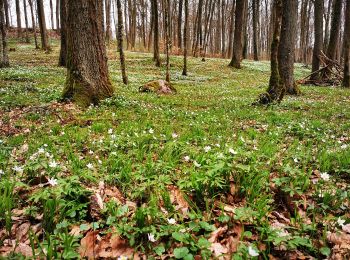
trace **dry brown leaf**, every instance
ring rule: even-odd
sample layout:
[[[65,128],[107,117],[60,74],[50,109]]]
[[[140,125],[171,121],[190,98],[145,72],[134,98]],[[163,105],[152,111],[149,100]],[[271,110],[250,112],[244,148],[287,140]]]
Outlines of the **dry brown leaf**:
[[[209,249],[210,249],[210,250],[213,254],[215,257],[219,257],[223,255],[228,253],[228,248],[225,247],[219,243],[212,243]]]
[[[342,230],[347,233],[350,234],[350,224],[349,224],[342,226]]]
[[[213,243],[217,242],[219,237],[223,235],[223,234],[227,232],[228,228],[227,226],[223,226],[225,227],[220,227],[216,229],[216,230],[212,232],[210,238],[207,240],[212,243]]]
[[[180,210],[182,213],[186,215],[188,211],[189,207],[189,205],[185,198],[184,197],[182,192],[178,187],[174,186],[170,186],[168,187],[170,194],[170,199],[173,204],[177,204],[176,209],[176,210]]]

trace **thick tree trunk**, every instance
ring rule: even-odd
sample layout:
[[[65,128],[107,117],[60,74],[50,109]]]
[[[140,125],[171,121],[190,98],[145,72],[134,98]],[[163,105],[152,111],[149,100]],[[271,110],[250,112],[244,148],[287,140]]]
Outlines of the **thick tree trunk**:
[[[122,12],[121,1],[120,0],[116,0],[117,5],[118,23],[117,33],[118,49],[120,57],[120,60],[122,75],[123,82],[126,86],[128,83],[128,78],[126,73],[125,54],[124,56],[123,45],[123,19]]]
[[[56,0],[56,31],[59,32],[60,28],[60,10],[61,0]]]
[[[343,87],[350,88],[350,0],[346,0],[345,22],[344,29],[344,42],[343,46],[344,60],[344,77],[342,85]]]
[[[282,14],[281,36],[278,53],[279,69],[280,76],[284,85],[286,89],[286,93],[293,95],[299,95],[300,91],[294,79],[294,70],[295,52],[297,24],[297,20],[298,0],[282,0],[283,13]]]
[[[9,65],[8,49],[7,44],[7,36],[5,16],[4,4],[4,0],[0,0],[0,68],[8,67]]]
[[[42,49],[45,50],[51,50],[51,46],[50,48],[48,37],[46,25],[45,14],[43,3],[43,0],[37,0],[37,6],[38,18],[41,36]]]
[[[154,56],[153,58],[157,67],[160,67],[161,63],[160,60],[159,41],[159,26],[158,7],[158,1],[156,0],[152,0],[153,13],[154,17],[154,43],[153,41]]]
[[[4,9],[5,17],[6,18],[5,21],[6,27],[9,28],[11,24],[10,19],[9,11],[9,7],[8,0],[3,0]]]
[[[28,0],[29,6],[30,6],[31,16],[32,23],[33,29],[34,38],[35,44],[35,48],[38,49],[39,49],[39,46],[37,36],[36,25],[36,21],[34,13],[33,0]]]
[[[113,96],[114,89],[110,81],[108,71],[106,50],[103,27],[103,6],[102,1],[90,0],[75,0],[67,2],[67,74],[66,85],[63,94],[63,98],[74,101],[84,106],[92,104],[98,104],[100,100]]]
[[[327,53],[326,52],[327,57],[333,60],[336,58],[336,51],[338,46],[340,35],[341,20],[342,14],[342,0],[335,0],[333,9],[331,25],[330,38],[331,39],[328,44]]]
[[[314,23],[314,34],[315,34],[314,38],[315,38],[313,51],[312,68],[312,73],[311,80],[316,80],[319,78],[320,74],[318,72],[320,68],[320,60],[319,56],[321,55],[323,47],[323,18],[324,0],[315,0],[314,3],[314,13],[315,19],[314,17],[315,22]]]
[[[237,68],[241,68],[241,64],[242,50],[243,46],[242,45],[243,32],[244,14],[245,6],[247,1],[245,0],[236,0],[235,24],[234,40],[233,47],[233,56],[231,61],[229,65],[230,66]]]
[[[189,17],[189,13],[188,0],[183,0],[185,1],[184,5],[185,11],[185,16],[184,33],[184,65],[182,75],[187,76],[187,64],[188,46],[188,33]]]
[[[60,0],[60,20],[61,24],[60,28],[61,34],[60,56],[59,57],[59,66],[61,66],[66,67],[67,65],[67,5],[66,1],[68,0]]]
[[[27,9],[27,5],[26,0],[23,0],[24,13],[25,17],[25,27],[26,25],[25,32],[25,39],[26,43],[30,43],[28,28],[28,20]]]
[[[19,39],[22,38],[22,32],[21,17],[20,4],[19,0],[15,0],[16,11],[17,23],[17,36]]]

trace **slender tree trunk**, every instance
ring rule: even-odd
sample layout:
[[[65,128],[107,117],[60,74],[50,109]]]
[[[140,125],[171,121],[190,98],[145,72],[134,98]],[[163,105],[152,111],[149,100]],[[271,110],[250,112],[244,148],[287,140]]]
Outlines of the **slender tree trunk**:
[[[6,28],[9,28],[11,24],[10,20],[9,11],[9,7],[8,0],[3,0],[4,9],[5,17]]]
[[[25,39],[26,43],[30,43],[28,28],[28,22],[27,7],[26,0],[23,0],[24,13],[25,17],[25,27],[26,25],[25,32]]]
[[[125,54],[124,56],[123,45],[123,19],[122,12],[121,1],[120,0],[116,0],[117,5],[118,23],[117,33],[118,49],[120,57],[121,68],[122,74],[123,83],[126,85],[128,84],[128,78],[126,73]]]
[[[45,50],[51,50],[51,48],[49,44],[48,36],[46,27],[45,14],[43,3],[43,0],[37,0],[37,8],[39,24],[41,36],[42,49]]]
[[[150,0],[151,7],[150,10],[150,25],[148,41],[148,51],[150,52],[151,47],[152,43],[154,28],[154,17],[153,10],[154,12],[153,7],[153,0]]]
[[[177,42],[178,48],[180,48],[181,50],[182,46],[182,20],[183,4],[183,0],[179,0],[179,4],[178,19],[177,32],[177,36],[178,44]]]
[[[110,42],[110,41],[112,37],[111,20],[111,0],[105,0],[105,7],[106,25],[106,41],[109,46]]]
[[[164,0],[164,6],[165,26],[164,24],[165,32],[165,37],[166,43],[165,41],[166,57],[166,81],[170,83],[170,56],[169,52],[170,44],[170,27],[169,29],[170,21],[169,17],[170,11],[170,0]]]
[[[38,43],[36,27],[36,21],[34,13],[33,0],[28,0],[29,5],[30,7],[31,17],[33,29],[34,38],[35,44],[35,48],[38,49],[40,48]]]
[[[298,0],[283,0],[282,3],[283,10],[282,19],[281,32],[281,36],[278,53],[279,66],[279,70],[280,76],[284,85],[286,89],[286,93],[293,95],[297,95],[300,94],[300,91],[294,80],[294,70],[295,52],[297,24],[297,20]]]
[[[332,16],[331,27],[330,35],[330,39],[327,50],[327,57],[333,60],[336,58],[336,51],[338,46],[340,35],[341,20],[342,14],[342,0],[335,0],[334,5]]]
[[[323,44],[323,17],[324,1],[322,0],[315,0],[314,3],[314,17],[315,15],[314,22],[314,30],[315,38],[313,51],[312,68],[312,73],[311,80],[317,80],[321,74],[316,72],[320,69],[320,60],[319,56],[321,55]]]
[[[189,11],[188,0],[184,0],[185,16],[184,32],[183,37],[184,35],[184,65],[182,75],[187,76],[187,64],[188,46],[188,34],[189,16]]]
[[[97,104],[103,99],[113,96],[114,89],[110,81],[108,71],[106,50],[103,27],[103,6],[102,1],[90,0],[75,0],[67,2],[67,74],[66,85],[63,94],[63,98],[72,100],[84,106],[92,104]]]
[[[222,39],[221,46],[221,57],[224,58],[226,57],[226,36],[225,38],[226,33],[226,29],[225,22],[226,18],[225,11],[227,6],[225,0],[222,0],[221,7],[222,7],[221,22],[221,41]]]
[[[230,21],[229,37],[228,50],[228,57],[232,57],[233,53],[233,44],[234,34],[235,16],[235,0],[232,0],[232,5]]]
[[[50,9],[50,13],[51,27],[52,31],[54,28],[54,17],[53,4],[52,0],[49,1]]]
[[[22,32],[21,17],[20,4],[19,0],[15,0],[16,9],[17,25],[17,36],[20,40],[22,37]]]
[[[252,16],[253,24],[253,44],[254,60],[257,61],[259,60],[258,47],[258,25],[259,11],[260,1],[258,0],[253,0],[252,4],[253,6],[253,18]]]
[[[7,31],[5,18],[4,1],[5,0],[0,0],[0,68],[8,67],[9,65],[8,49],[7,44]]]
[[[61,24],[60,29],[61,33],[61,44],[59,60],[59,66],[61,66],[66,67],[67,65],[67,3],[66,1],[68,0],[60,0],[60,20]]]
[[[56,31],[59,32],[60,28],[60,4],[61,0],[56,0]]]
[[[229,65],[230,66],[237,68],[241,68],[242,47],[243,27],[244,17],[244,13],[246,2],[246,0],[236,0],[235,24],[234,40],[233,47],[233,56],[231,61]]]
[[[344,31],[344,41],[343,45],[344,61],[344,77],[342,85],[343,87],[350,88],[350,0],[346,0],[345,18]]]
[[[153,44],[154,52],[154,57],[155,65],[159,68],[161,64],[160,60],[159,41],[159,26],[158,7],[158,1],[156,0],[152,0],[153,6],[154,24],[154,40]]]
[[[323,48],[325,51],[328,47],[329,39],[329,32],[330,22],[331,12],[333,4],[333,0],[327,0],[328,4],[327,9],[324,15],[325,24],[324,33],[324,39]]]

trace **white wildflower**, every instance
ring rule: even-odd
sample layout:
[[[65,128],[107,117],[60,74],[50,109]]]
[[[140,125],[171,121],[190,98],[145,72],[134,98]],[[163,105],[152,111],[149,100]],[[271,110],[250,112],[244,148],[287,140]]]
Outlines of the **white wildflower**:
[[[201,167],[201,163],[200,165],[197,161],[194,161],[193,163],[195,167],[199,167],[197,168]]]
[[[172,136],[173,139],[175,139],[179,136],[175,133],[173,133]]]
[[[41,148],[38,149],[38,154],[44,154],[45,153],[45,149],[41,147]]]
[[[205,148],[204,146],[204,150],[207,154],[211,149],[211,147],[210,146],[206,146]]]
[[[251,246],[249,246],[248,249],[248,254],[253,257],[255,257],[259,256],[259,252]]]
[[[90,163],[86,165],[87,168],[91,170],[95,169],[94,168],[93,164]]]
[[[50,162],[49,165],[50,168],[56,168],[58,165],[56,161],[54,160]]]
[[[19,166],[15,166],[11,169],[14,171],[21,174],[22,172],[23,174],[23,168]]]
[[[113,133],[113,129],[109,129],[108,132],[108,134],[112,134]]]
[[[148,132],[151,134],[155,133],[154,132],[154,131],[151,127]]]
[[[51,178],[49,178],[48,181],[49,184],[54,187],[54,185],[55,187],[58,183],[57,179]]]
[[[341,149],[345,149],[349,146],[347,144],[343,144],[341,147]]]
[[[330,176],[326,171],[325,173],[321,173],[320,175],[321,179],[323,179],[325,181],[329,181],[330,180]]]
[[[91,150],[90,149],[88,153],[91,155],[93,155],[95,153]]]
[[[1,168],[0,171],[0,176],[5,174],[3,170]]]
[[[188,156],[186,156],[183,158],[185,162],[189,162],[190,161],[190,157]]]
[[[346,221],[342,219],[340,217],[337,219],[337,223],[338,225],[343,227]]]
[[[176,220],[174,218],[170,218],[169,220],[168,218],[168,223],[172,225],[176,224]]]
[[[220,144],[218,143],[214,145],[217,147],[220,148]]]
[[[233,154],[231,155],[235,155],[238,153],[232,148],[230,148],[229,151],[229,153]]]
[[[117,260],[128,260],[128,258],[129,257],[125,256],[122,255],[118,257]]]
[[[156,240],[154,236],[154,234],[150,233],[148,235],[148,240],[151,242],[156,242]]]

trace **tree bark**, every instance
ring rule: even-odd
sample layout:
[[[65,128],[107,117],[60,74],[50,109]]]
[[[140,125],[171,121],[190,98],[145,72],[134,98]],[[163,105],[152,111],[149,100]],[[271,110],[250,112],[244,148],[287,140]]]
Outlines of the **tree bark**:
[[[259,60],[258,47],[258,29],[259,11],[260,1],[258,0],[253,0],[252,4],[253,6],[253,18],[252,16],[253,24],[253,48],[254,60],[257,61]]]
[[[6,26],[4,4],[4,0],[0,0],[0,68],[8,67],[9,65],[8,49],[7,38],[7,30]]]
[[[315,38],[313,51],[312,68],[312,73],[313,73],[310,79],[313,80],[317,80],[321,74],[317,73],[316,73],[320,68],[320,60],[319,56],[321,55],[323,47],[323,18],[324,0],[315,0],[314,3],[314,17],[315,15],[314,21],[315,19],[314,26],[314,34],[315,34],[314,38]]]
[[[336,58],[336,52],[339,41],[340,35],[341,20],[342,14],[342,0],[335,0],[333,9],[331,25],[330,38],[331,39],[328,44],[327,53],[326,52],[327,57],[333,60]]]
[[[228,53],[228,57],[232,57],[233,53],[233,44],[234,34],[235,16],[235,0],[232,0],[232,6],[231,10],[230,25],[229,34]]]
[[[244,13],[246,2],[246,0],[236,0],[235,24],[234,40],[233,47],[233,56],[231,61],[229,65],[230,66],[237,68],[241,68],[241,63],[242,51],[243,45],[242,47],[243,27],[244,17]]]
[[[188,0],[184,0],[185,16],[184,33],[184,63],[182,75],[187,76],[187,64],[188,46],[188,33],[189,17],[189,13]]]
[[[4,10],[5,16],[5,20],[6,28],[9,28],[11,24],[10,21],[9,11],[9,7],[8,0],[3,0]]]
[[[151,0],[153,5],[152,4],[153,9],[154,21],[154,40],[153,44],[154,56],[153,58],[157,67],[160,67],[161,63],[160,60],[159,41],[159,26],[158,7],[158,1],[156,0]]]
[[[166,40],[165,44],[166,56],[166,80],[169,84],[170,82],[170,55],[169,51],[170,45],[170,30],[169,25],[170,27],[170,21],[169,17],[170,13],[170,0],[164,0],[164,10],[165,26],[164,24],[165,32],[165,40]]]
[[[30,7],[31,17],[33,29],[34,38],[35,44],[35,48],[38,49],[39,49],[39,46],[37,36],[36,25],[36,21],[34,13],[33,0],[28,0],[28,2]]]
[[[46,26],[45,13],[43,4],[43,0],[37,0],[37,6],[38,18],[41,36],[42,49],[47,51],[52,49],[51,48],[49,43],[48,36]]]
[[[28,30],[28,22],[27,7],[26,0],[23,0],[24,13],[25,17],[25,39],[26,43],[30,43],[29,35]]]
[[[183,4],[183,0],[179,0],[179,4],[178,17],[177,34],[177,38],[178,40],[177,44],[180,49],[182,48],[182,20]]]
[[[279,66],[279,70],[280,76],[284,85],[285,85],[286,93],[293,95],[299,95],[300,91],[294,80],[294,71],[295,51],[297,19],[298,1],[296,0],[282,0],[283,13],[282,14],[281,36],[278,53]]]
[[[60,28],[60,10],[61,0],[56,0],[56,31],[59,32]]]
[[[109,46],[110,42],[110,41],[112,37],[111,20],[111,0],[105,0],[105,7],[106,25],[106,41]]]
[[[66,85],[62,95],[64,99],[72,100],[83,106],[87,106],[91,104],[98,104],[101,100],[113,96],[114,89],[110,81],[108,71],[106,50],[103,27],[103,6],[102,1],[92,0],[76,0],[67,2],[67,74]]]
[[[350,0],[346,0],[345,22],[344,27],[344,42],[343,46],[344,60],[344,76],[342,86],[348,88],[350,88]]]
[[[17,36],[19,39],[22,38],[22,32],[21,17],[20,4],[19,0],[15,0],[16,11],[17,23]]]
[[[67,65],[67,5],[66,0],[60,0],[60,20],[61,24],[60,28],[61,34],[60,56],[59,57],[59,66],[61,66],[66,67]]]
[[[54,17],[53,4],[52,0],[49,1],[50,9],[50,13],[51,27],[52,31],[54,28]]]
[[[128,83],[128,78],[126,73],[125,54],[124,56],[123,45],[123,19],[122,12],[121,1],[120,0],[116,0],[117,5],[118,23],[117,33],[118,49],[120,57],[120,60],[122,75],[123,82],[126,86]]]

